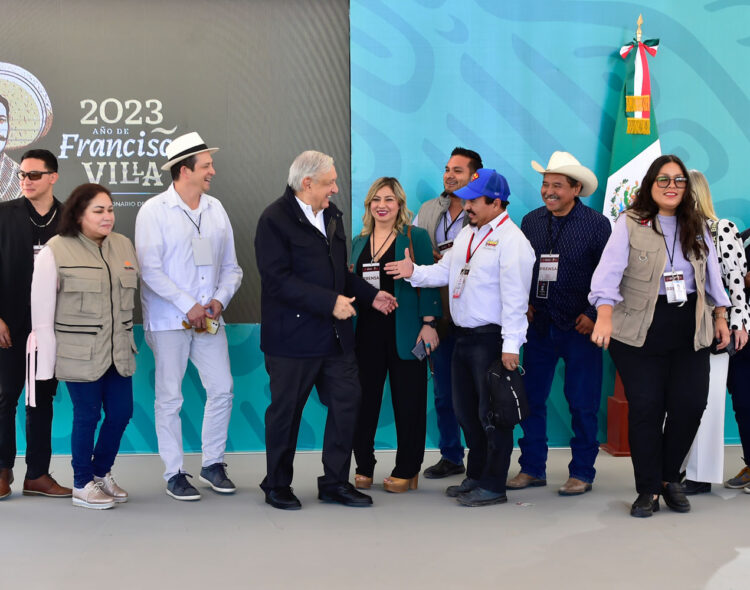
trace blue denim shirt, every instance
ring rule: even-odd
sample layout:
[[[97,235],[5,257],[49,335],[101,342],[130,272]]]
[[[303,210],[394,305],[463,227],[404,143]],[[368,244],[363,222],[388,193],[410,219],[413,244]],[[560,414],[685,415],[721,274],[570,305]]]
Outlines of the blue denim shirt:
[[[596,309],[587,301],[591,279],[611,232],[610,222],[600,213],[584,205],[576,197],[574,207],[566,217],[554,217],[544,206],[526,214],[520,227],[534,249],[536,255],[529,302],[535,309],[533,325],[542,333],[546,331],[551,323],[562,330],[574,328],[576,319],[582,313],[596,321]],[[557,280],[549,283],[548,299],[536,298],[540,254],[559,253]]]

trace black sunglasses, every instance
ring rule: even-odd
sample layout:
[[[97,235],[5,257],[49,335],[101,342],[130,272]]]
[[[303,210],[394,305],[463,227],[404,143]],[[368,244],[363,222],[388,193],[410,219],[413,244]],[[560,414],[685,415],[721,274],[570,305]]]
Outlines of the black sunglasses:
[[[42,175],[55,173],[51,171],[32,171],[26,172],[22,171],[18,171],[17,174],[18,179],[21,180],[28,177],[30,180],[35,181],[42,179]]]

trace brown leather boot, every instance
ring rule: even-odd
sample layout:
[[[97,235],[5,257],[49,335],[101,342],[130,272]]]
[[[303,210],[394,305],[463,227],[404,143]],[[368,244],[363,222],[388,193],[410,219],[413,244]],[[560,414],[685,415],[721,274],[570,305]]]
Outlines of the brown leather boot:
[[[0,471],[0,499],[4,499],[11,495],[11,491],[10,484],[12,484],[14,480],[12,469],[6,468],[2,468]]]
[[[34,495],[59,498],[72,496],[72,492],[71,488],[67,488],[59,485],[54,478],[47,474],[34,479],[25,479],[23,486],[23,495],[29,496]]]

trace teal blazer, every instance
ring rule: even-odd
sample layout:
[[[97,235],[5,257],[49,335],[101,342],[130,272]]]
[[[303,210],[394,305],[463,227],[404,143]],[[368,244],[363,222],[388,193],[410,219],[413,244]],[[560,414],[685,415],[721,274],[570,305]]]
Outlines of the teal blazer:
[[[399,304],[395,312],[396,340],[398,356],[404,360],[414,360],[415,358],[411,353],[422,326],[422,317],[427,316],[441,317],[442,313],[441,299],[439,289],[433,288],[422,288],[418,290],[403,279],[394,280],[394,294]],[[412,241],[416,263],[420,265],[430,265],[434,263],[432,245],[427,231],[412,225]],[[352,242],[351,263],[355,265],[368,241],[370,236],[357,235]],[[402,259],[405,251],[409,246],[406,226],[402,233],[396,234],[395,247],[396,260]]]

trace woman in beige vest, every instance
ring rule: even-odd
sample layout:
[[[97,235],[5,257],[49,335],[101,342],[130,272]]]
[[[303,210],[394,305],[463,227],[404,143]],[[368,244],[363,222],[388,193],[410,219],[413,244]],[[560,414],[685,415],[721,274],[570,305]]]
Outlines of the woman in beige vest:
[[[611,356],[622,379],[629,404],[629,439],[638,496],[631,509],[631,516],[648,517],[659,508],[659,494],[673,511],[686,512],[691,508],[680,482],[680,469],[698,428],[707,399],[709,375],[709,347],[715,337],[720,340],[719,348],[727,347],[729,336],[725,308],[729,303],[722,281],[715,248],[703,219],[696,209],[686,168],[680,159],[673,155],[662,155],[650,165],[634,201],[618,219],[592,279],[589,301],[597,307],[598,317],[591,338],[597,345],[610,348]]]
[[[99,184],[85,184],[75,188],[63,207],[58,235],[51,239],[37,257],[32,283],[32,333],[27,344],[29,367],[27,374],[35,374],[37,379],[50,379],[53,375],[66,383],[73,405],[73,424],[71,436],[72,464],[74,472],[73,505],[104,510],[127,500],[129,495],[116,484],[111,472],[122,436],[133,412],[132,375],[135,370],[135,345],[133,337],[133,311],[138,272],[134,248],[129,238],[111,231],[115,221],[111,193]],[[104,418],[95,442],[96,430],[104,408]]]

